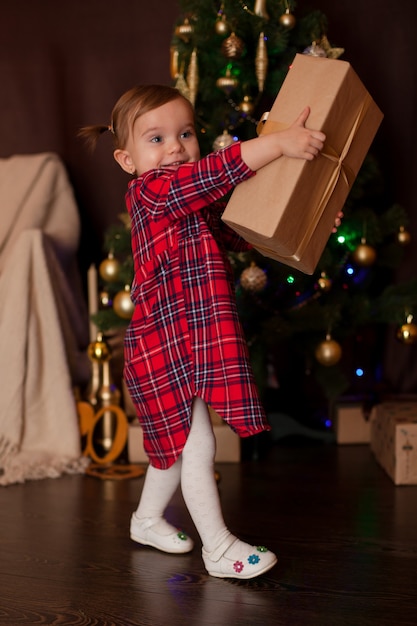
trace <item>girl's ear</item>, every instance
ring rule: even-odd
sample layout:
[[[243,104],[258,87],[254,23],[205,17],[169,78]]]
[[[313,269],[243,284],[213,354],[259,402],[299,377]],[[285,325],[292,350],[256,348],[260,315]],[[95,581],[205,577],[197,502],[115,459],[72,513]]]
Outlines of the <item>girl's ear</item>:
[[[128,151],[120,149],[116,149],[113,154],[114,158],[119,165],[126,173],[133,174],[135,171],[135,167]]]

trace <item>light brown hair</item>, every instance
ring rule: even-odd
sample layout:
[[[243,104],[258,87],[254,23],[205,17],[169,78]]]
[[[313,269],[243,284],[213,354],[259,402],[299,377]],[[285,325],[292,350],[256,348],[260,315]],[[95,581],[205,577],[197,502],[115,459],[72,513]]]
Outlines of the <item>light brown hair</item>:
[[[111,114],[111,121],[109,125],[99,125],[87,126],[80,129],[78,135],[86,140],[93,150],[96,146],[99,136],[106,131],[110,131],[113,135],[114,149],[125,149],[130,134],[137,119],[142,115],[171,101],[177,99],[183,99],[194,113],[191,103],[175,88],[162,85],[152,84],[137,86],[132,88],[123,94],[116,103]]]

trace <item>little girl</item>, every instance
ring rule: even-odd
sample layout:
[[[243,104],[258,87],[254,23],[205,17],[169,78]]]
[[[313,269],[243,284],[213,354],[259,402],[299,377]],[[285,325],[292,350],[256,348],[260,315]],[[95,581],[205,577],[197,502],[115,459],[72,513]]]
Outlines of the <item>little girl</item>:
[[[109,130],[114,138],[114,157],[122,169],[132,176],[126,196],[127,209],[130,214],[134,276],[131,292],[135,310],[125,337],[125,379],[143,429],[145,449],[150,462],[139,504],[131,519],[130,534],[133,541],[171,553],[186,553],[193,549],[193,541],[164,519],[164,512],[179,484],[189,512],[202,541],[202,556],[206,570],[211,576],[249,579],[268,571],[276,562],[276,556],[264,546],[252,546],[235,537],[224,523],[214,471],[215,441],[208,406],[212,407],[235,432],[243,438],[269,429],[256,389],[234,296],[233,277],[226,250],[246,250],[249,246],[220,220],[224,204],[220,201],[234,186],[254,175],[257,169],[282,156],[312,160],[323,148],[324,134],[304,127],[310,111],[308,106],[288,129],[232,145],[201,159],[191,103],[174,88],[158,85],[136,87],[123,94],[113,109],[110,126],[85,127],[81,132],[94,145],[100,133]]]

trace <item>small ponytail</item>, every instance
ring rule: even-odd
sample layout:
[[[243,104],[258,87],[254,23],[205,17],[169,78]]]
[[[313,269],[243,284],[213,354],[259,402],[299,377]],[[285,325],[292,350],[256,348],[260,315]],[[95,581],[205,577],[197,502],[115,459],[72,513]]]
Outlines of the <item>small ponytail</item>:
[[[98,140],[101,135],[107,131],[110,131],[114,136],[114,132],[112,126],[104,125],[92,125],[81,128],[76,135],[85,140],[90,150],[93,152],[96,147]]]

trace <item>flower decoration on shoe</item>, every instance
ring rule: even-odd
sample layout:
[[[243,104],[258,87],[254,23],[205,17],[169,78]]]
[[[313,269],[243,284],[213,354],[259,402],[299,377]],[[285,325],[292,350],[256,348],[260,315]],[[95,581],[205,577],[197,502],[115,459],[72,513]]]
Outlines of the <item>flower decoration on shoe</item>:
[[[269,551],[265,546],[257,546],[256,550],[262,553],[265,553]]]
[[[179,531],[177,534],[178,538],[183,541],[185,541],[189,538],[188,537],[183,531]]]
[[[236,561],[233,565],[233,567],[236,573],[240,573],[243,571],[244,567],[243,563],[240,561]]]
[[[259,563],[260,559],[259,555],[253,554],[249,556],[248,559],[247,558],[249,564],[254,565],[258,563]]]

